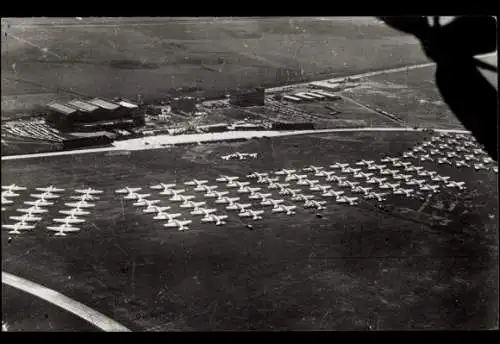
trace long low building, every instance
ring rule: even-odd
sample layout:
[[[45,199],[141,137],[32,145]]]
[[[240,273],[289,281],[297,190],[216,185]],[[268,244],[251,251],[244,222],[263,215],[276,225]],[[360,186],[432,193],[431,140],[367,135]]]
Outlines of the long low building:
[[[65,131],[107,130],[115,128],[128,128],[143,125],[145,120],[143,111],[142,113],[138,106],[127,101],[113,102],[97,98],[85,101],[76,99],[66,103],[52,103],[47,106],[47,111],[46,122],[60,130]]]

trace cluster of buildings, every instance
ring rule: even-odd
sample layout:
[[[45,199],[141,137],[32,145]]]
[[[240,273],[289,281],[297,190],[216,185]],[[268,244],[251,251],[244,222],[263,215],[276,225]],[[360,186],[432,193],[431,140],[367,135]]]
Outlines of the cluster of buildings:
[[[137,127],[145,124],[145,119],[144,112],[140,110],[138,105],[125,100],[111,101],[98,98],[88,100],[74,100],[63,103],[54,102],[49,104],[46,109],[46,123],[63,132],[92,132],[105,130],[124,129]]]
[[[336,100],[340,99],[340,96],[321,90],[314,90],[316,91],[302,92],[286,95],[284,95],[282,99],[287,101],[299,103],[297,102],[303,102],[323,100]]]

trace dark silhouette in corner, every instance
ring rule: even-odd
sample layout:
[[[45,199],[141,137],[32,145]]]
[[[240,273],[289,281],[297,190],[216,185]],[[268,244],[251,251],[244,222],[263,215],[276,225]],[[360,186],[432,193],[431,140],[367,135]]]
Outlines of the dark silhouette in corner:
[[[497,48],[497,24],[495,18],[489,16],[467,17],[459,17],[443,27],[439,23],[439,17],[434,17],[435,24],[431,26],[426,17],[422,16],[414,17],[378,17],[388,25],[396,29],[413,35],[420,41],[427,56],[436,63],[436,84],[443,99],[465,127],[470,131],[491,157],[497,161],[498,148],[497,137],[498,133],[497,106],[498,97],[497,91],[480,72],[479,67],[496,72],[497,68],[477,59],[475,55],[495,52]]]

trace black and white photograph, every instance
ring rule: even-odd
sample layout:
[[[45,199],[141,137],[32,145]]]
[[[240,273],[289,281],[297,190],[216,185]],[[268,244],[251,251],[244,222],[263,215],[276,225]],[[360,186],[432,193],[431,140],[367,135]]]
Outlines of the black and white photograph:
[[[498,330],[499,310],[497,17],[492,15],[448,16],[401,16],[137,17],[2,17],[1,26],[2,332],[94,332],[403,331]]]

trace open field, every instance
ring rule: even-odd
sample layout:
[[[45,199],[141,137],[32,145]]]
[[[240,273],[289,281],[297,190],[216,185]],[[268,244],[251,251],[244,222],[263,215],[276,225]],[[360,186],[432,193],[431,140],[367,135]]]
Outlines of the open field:
[[[398,116],[409,126],[458,129],[463,129],[463,126],[443,101],[435,84],[435,66],[375,76],[363,79],[361,86],[344,90],[344,94],[364,104],[381,109]],[[484,72],[485,77],[498,89],[497,75],[490,72]],[[483,61],[496,65],[497,55],[491,57],[483,58]]]
[[[427,61],[416,41],[369,18],[334,18],[327,20],[303,17],[294,19],[284,18],[260,18],[228,20],[170,19],[145,21],[115,20],[110,21],[93,19],[84,24],[71,19],[59,20],[59,24],[43,25],[44,19],[4,19],[2,27],[2,83],[15,81],[27,84],[30,90],[37,84],[56,99],[77,94],[108,97],[120,96],[134,98],[140,93],[146,100],[165,98],[177,88],[200,90],[215,94],[237,87],[279,84],[322,78]],[[5,101],[18,101],[23,110],[27,107],[17,88],[9,91],[16,94],[17,98],[8,97]],[[10,96],[8,88],[2,91],[2,96]],[[16,108],[9,102],[9,110]]]
[[[283,168],[299,168],[311,164],[325,166],[338,162],[353,162],[363,159],[377,160],[386,155],[396,156],[428,137],[426,133],[387,133],[328,134],[281,138],[238,143],[180,147],[173,149],[133,152],[125,156],[102,154],[58,157],[2,162],[2,184],[14,183],[30,187],[52,184],[68,189],[35,231],[7,240],[8,233],[2,232],[3,270],[25,277],[61,292],[107,315],[134,330],[315,329],[367,330],[374,329],[468,329],[493,328],[497,323],[498,279],[498,232],[495,219],[488,218],[488,214],[496,214],[496,174],[432,165],[426,167],[466,182],[469,190],[483,207],[471,209],[466,225],[431,226],[378,210],[364,203],[357,206],[343,206],[330,201],[320,217],[299,207],[296,216],[267,215],[250,230],[232,214],[225,226],[204,225],[194,218],[190,230],[182,232],[162,228],[161,224],[120,199],[112,190],[125,186],[146,188],[159,182],[180,184],[192,178],[207,179],[212,186],[219,174],[244,176],[252,171],[273,171]],[[55,238],[42,229],[55,215],[70,194],[70,190],[84,185],[106,190],[80,232],[64,238]],[[262,154],[257,160],[221,161],[220,155],[237,150]],[[399,199],[388,199],[387,203],[401,204]],[[415,199],[413,207],[421,206]]]

